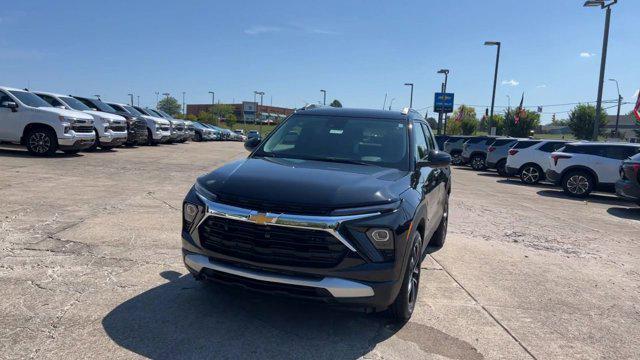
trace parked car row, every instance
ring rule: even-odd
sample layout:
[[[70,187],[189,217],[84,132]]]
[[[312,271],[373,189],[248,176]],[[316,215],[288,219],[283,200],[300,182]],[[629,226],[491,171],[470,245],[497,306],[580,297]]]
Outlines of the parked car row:
[[[247,139],[229,130],[216,127],[212,125],[178,119],[160,110],[113,102],[105,102],[97,98],[21,89],[0,86],[0,144],[5,145],[24,146],[33,155],[50,155],[60,150],[66,153],[76,153],[82,150],[111,149],[119,146],[154,145],[165,143],[180,143],[188,141],[232,140],[241,141]]]
[[[456,161],[457,165],[468,165],[475,170],[495,169],[502,176],[518,176],[523,183],[533,185],[545,180],[561,187],[566,194],[575,197],[587,197],[593,190],[614,191],[621,197],[640,203],[640,144],[628,143],[572,142],[561,140],[545,140],[482,136],[473,137],[457,136],[438,136],[437,141]]]

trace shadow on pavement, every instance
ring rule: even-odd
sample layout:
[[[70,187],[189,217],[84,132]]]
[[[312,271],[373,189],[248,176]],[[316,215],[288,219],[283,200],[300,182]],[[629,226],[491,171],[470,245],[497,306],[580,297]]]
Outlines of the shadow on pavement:
[[[620,218],[632,220],[636,220],[640,221],[640,208],[636,208],[628,207],[630,208],[616,207],[612,207],[607,210],[609,214],[617,217]]]
[[[526,184],[520,181],[520,180],[521,179],[513,177],[515,178],[505,178],[497,181],[498,183],[510,185],[520,186],[527,187],[548,188],[552,188],[555,186],[549,183],[545,183],[541,182],[537,184]]]
[[[476,175],[481,176],[497,178],[504,178],[496,172],[492,172],[488,170],[486,170],[477,173],[479,174]]]
[[[322,304],[308,303],[286,298],[270,296],[225,286],[196,282],[190,274],[182,276],[176,272],[168,271],[160,274],[170,282],[147,291],[119,305],[103,318],[102,324],[106,332],[118,345],[143,356],[156,359],[195,358],[263,358],[269,359],[296,358],[356,359],[372,350],[377,343],[386,339],[398,331],[400,327],[393,325],[382,315],[350,312],[333,308]]]
[[[0,157],[28,158],[37,158],[36,156],[32,155],[26,150],[4,149],[0,149]],[[65,158],[80,157],[84,155],[80,154],[69,154],[58,152],[48,158]]]
[[[566,195],[563,191],[559,190],[542,190],[537,192],[538,195],[547,197],[567,199],[568,200],[583,202],[589,202],[602,204],[609,205],[624,205],[629,203],[619,198],[614,195],[604,195],[591,193],[588,197],[584,198],[576,198]]]

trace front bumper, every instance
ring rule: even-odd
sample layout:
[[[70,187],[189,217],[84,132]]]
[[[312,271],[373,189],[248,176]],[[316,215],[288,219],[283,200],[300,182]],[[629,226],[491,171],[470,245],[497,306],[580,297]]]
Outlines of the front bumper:
[[[94,133],[80,133],[70,132],[72,133],[65,134],[61,137],[58,138],[58,144],[60,149],[65,150],[80,150],[88,148],[92,146],[95,141],[95,137]]]
[[[561,181],[561,174],[553,170],[550,169],[545,172],[545,176],[547,180],[548,181],[556,185],[559,185]]]
[[[629,180],[620,179],[616,182],[615,187],[616,194],[620,197],[638,202],[640,199],[640,185],[636,184]]]

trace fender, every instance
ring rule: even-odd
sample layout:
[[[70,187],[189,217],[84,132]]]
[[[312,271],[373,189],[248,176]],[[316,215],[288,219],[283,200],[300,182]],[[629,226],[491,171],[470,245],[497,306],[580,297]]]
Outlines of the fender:
[[[592,175],[595,180],[597,186],[598,182],[599,184],[599,179],[595,171],[588,167],[581,165],[573,165],[563,170],[560,178],[563,179],[568,172],[575,170],[582,170],[587,172]]]

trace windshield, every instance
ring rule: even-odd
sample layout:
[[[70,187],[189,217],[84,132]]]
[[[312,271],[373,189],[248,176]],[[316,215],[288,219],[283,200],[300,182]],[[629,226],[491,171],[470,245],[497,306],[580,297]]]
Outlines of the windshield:
[[[97,99],[80,98],[76,98],[80,101],[81,101],[91,108],[95,108],[100,111],[111,113],[115,113],[117,111],[105,103]]]
[[[145,109],[146,112],[153,116],[164,118],[164,116],[163,116],[156,111],[152,109],[146,108],[148,109]]]
[[[196,122],[193,122],[193,126],[199,129],[209,130],[209,128],[200,123]]]
[[[256,151],[255,156],[267,156],[338,162],[368,164],[405,170],[409,169],[408,135],[407,128],[404,122],[400,120],[329,116],[293,115]]]
[[[122,105],[123,108],[131,114],[135,116],[141,116],[143,115],[134,108],[130,106]]]
[[[61,100],[65,102],[68,106],[75,110],[83,111],[86,110],[91,110],[90,108],[78,100],[74,98],[70,97],[60,97]]]
[[[28,106],[33,107],[52,107],[50,104],[43,100],[35,94],[29,92],[21,91],[10,90],[9,92],[16,97],[19,101]]]
[[[162,117],[167,118],[172,118],[172,116],[171,116],[165,112],[161,110],[157,110],[158,109],[154,110],[154,111],[162,116]]]

